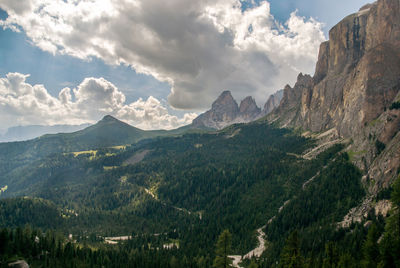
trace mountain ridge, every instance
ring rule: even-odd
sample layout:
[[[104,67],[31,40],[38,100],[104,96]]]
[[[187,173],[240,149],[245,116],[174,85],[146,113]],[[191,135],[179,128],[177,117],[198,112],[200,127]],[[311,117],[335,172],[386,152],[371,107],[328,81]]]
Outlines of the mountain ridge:
[[[0,135],[0,142],[6,142],[21,141],[33,139],[46,134],[69,133],[81,130],[91,125],[89,124],[82,124],[80,125],[54,125],[50,126],[42,125],[35,125],[17,126],[11,127],[6,130],[3,135]]]
[[[222,92],[218,98],[212,103],[211,109],[205,112],[194,119],[191,125],[194,128],[206,128],[219,130],[236,123],[248,123],[256,120],[269,113],[278,106],[282,97],[281,90],[271,95],[265,104],[263,110],[259,107],[257,105],[254,98],[250,96],[245,97],[238,106],[236,101],[232,96],[230,91],[227,90]]]
[[[53,154],[61,153],[65,153],[94,150],[116,146],[123,146],[133,144],[145,139],[167,136],[178,136],[187,133],[198,132],[201,130],[193,130],[188,126],[172,130],[154,130],[148,131],[139,129],[115,118],[107,114],[95,124],[81,130],[70,133],[46,134],[31,140],[24,141],[6,142],[0,143],[0,171],[5,172],[33,163],[33,162]]]

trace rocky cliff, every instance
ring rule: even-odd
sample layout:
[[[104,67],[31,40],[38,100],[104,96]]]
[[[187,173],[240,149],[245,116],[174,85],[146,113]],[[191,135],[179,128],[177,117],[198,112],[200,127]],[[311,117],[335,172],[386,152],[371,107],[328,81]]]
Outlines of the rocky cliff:
[[[295,85],[285,87],[282,101],[279,106],[268,116],[268,120],[276,122],[282,126],[298,128],[315,133],[330,133],[330,139],[347,139],[349,145],[347,149],[353,161],[365,172],[364,181],[372,194],[389,185],[397,175],[400,162],[400,109],[390,109],[393,103],[400,101],[400,0],[380,0],[372,4],[364,6],[360,11],[345,18],[329,31],[329,41],[321,43],[318,60],[314,76],[300,74]]]

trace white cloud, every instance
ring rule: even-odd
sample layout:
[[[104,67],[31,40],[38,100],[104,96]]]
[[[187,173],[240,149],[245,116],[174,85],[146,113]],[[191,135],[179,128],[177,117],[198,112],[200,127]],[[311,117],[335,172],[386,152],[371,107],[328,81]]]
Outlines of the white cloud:
[[[165,1],[153,0],[27,0],[13,1],[9,0],[0,2],[0,7],[8,12],[9,16],[2,26],[12,28],[21,27],[34,44],[46,51],[71,55],[82,59],[99,58],[110,64],[128,64],[138,72],[152,75],[158,80],[167,82],[172,86],[168,101],[174,107],[184,109],[206,109],[222,90],[231,90],[237,99],[253,94],[259,104],[263,104],[268,96],[288,83],[293,83],[299,71],[313,73],[320,42],[324,40],[321,24],[314,20],[299,17],[295,11],[285,24],[278,23],[271,14],[269,3],[265,1],[254,7],[243,12],[239,0],[206,0],[202,1],[172,0]]]
[[[43,124],[47,125],[62,124],[79,124],[89,122],[94,122],[106,114],[110,114],[135,126],[144,129],[170,129],[189,124],[198,115],[190,113],[185,114],[182,118],[169,114],[167,108],[155,98],[151,96],[146,100],[140,99],[135,102],[127,104],[125,102],[125,95],[114,85],[103,78],[85,78],[81,84],[73,89],[65,88],[60,91],[58,98],[51,96],[43,85],[31,85],[25,81],[29,75],[17,73],[10,73],[0,79],[0,124],[4,127],[8,127],[16,125],[20,125]]]

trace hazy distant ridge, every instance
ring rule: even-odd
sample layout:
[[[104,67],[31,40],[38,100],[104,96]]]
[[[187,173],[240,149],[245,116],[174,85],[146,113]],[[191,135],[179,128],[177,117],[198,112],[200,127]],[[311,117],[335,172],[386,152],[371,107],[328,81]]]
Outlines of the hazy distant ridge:
[[[91,125],[89,124],[83,124],[79,125],[56,125],[50,126],[38,125],[18,126],[12,127],[7,130],[4,135],[0,135],[0,142],[22,141],[25,140],[33,139],[46,134],[69,133],[81,130]]]

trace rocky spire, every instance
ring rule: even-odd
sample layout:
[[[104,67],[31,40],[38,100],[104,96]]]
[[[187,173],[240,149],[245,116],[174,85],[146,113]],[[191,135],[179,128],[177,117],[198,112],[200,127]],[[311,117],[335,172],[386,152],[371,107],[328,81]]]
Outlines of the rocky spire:
[[[249,96],[247,97],[241,101],[239,108],[239,113],[241,118],[245,121],[253,120],[258,117],[261,111],[261,110],[257,105],[253,97]]]
[[[252,121],[258,118],[261,114],[261,110],[256,104],[255,99],[249,96],[242,100],[239,107],[237,103],[232,96],[230,91],[225,91],[214,101],[210,110],[200,115],[195,119],[193,121],[192,126],[196,128],[207,128],[220,129],[225,127],[231,124],[238,123],[244,123]]]

